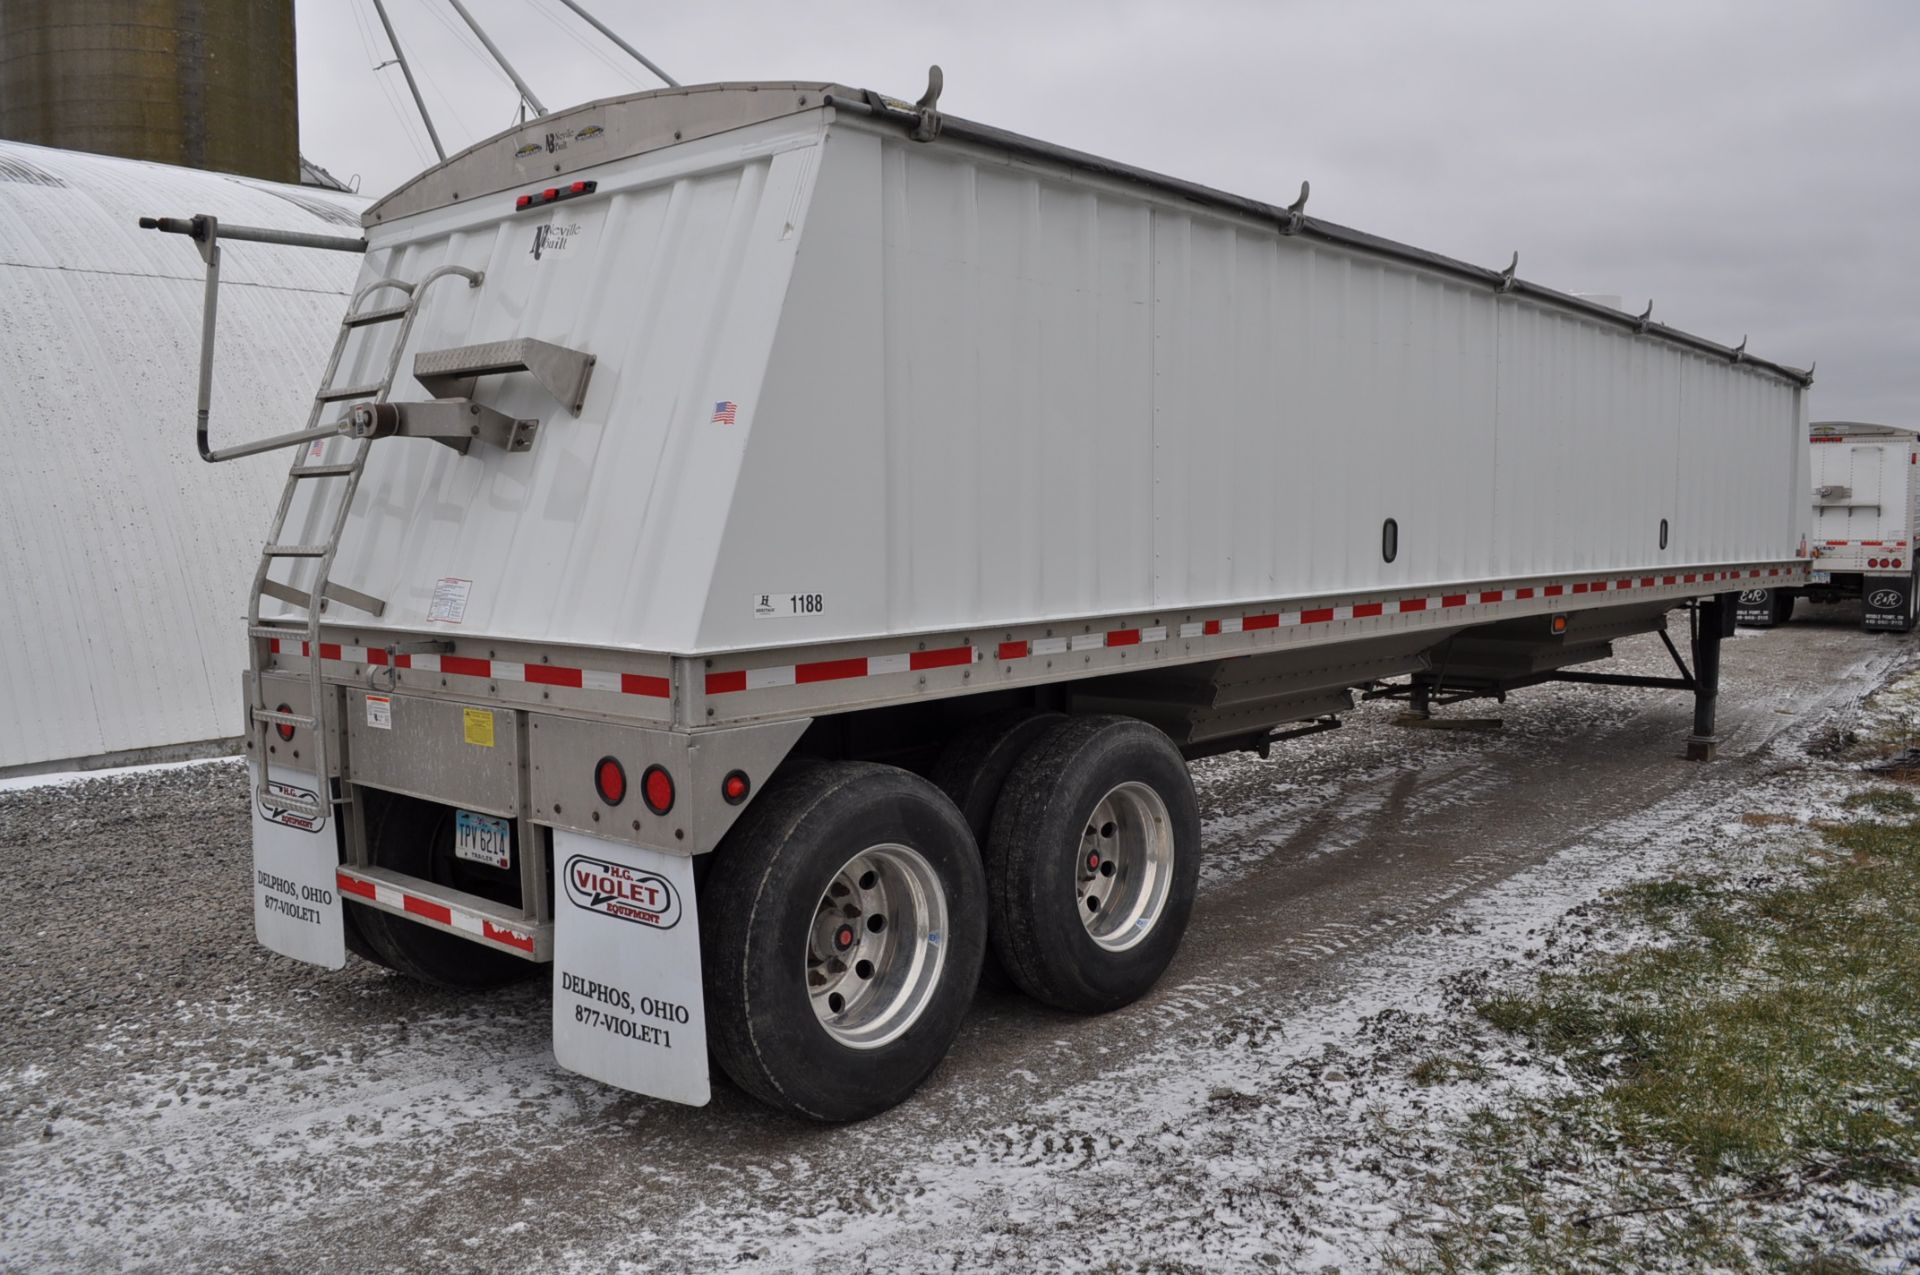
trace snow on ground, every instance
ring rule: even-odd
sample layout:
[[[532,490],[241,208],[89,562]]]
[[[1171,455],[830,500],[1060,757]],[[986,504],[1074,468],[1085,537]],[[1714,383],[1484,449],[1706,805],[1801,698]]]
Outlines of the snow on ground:
[[[1663,695],[1557,687],[1502,707],[1500,734],[1398,731],[1374,704],[1346,730],[1293,742],[1282,763],[1219,759],[1195,767],[1207,819],[1203,898],[1272,908],[1289,864],[1347,881],[1373,871],[1372,891],[1320,893],[1302,932],[1238,931],[1231,909],[1194,934],[1178,980],[1130,1012],[1068,1024],[1012,996],[990,999],[935,1083],[900,1111],[846,1130],[791,1129],[726,1089],[703,1111],[638,1100],[557,1069],[548,1050],[545,993],[536,982],[470,1001],[446,997],[359,963],[326,977],[253,948],[245,902],[245,781],[232,765],[15,793],[0,803],[0,841],[49,853],[50,871],[0,863],[16,978],[0,1066],[0,1269],[466,1270],[1179,1269],[1375,1270],[1421,1247],[1442,1217],[1433,1187],[1470,1167],[1462,1132],[1476,1111],[1567,1091],[1571,1079],[1483,1023],[1471,1008],[1487,992],[1638,938],[1595,901],[1627,883],[1701,869],[1737,875],[1789,870],[1857,776],[1824,745],[1889,666],[1891,646],[1859,634],[1814,632],[1819,668],[1778,641],[1739,645],[1779,673],[1745,683],[1743,760],[1675,775],[1674,709]],[[1798,1223],[1824,1235],[1867,1234],[1913,1216],[1920,1201],[1838,1191],[1806,1197]],[[1516,774],[1552,790],[1526,817],[1563,815],[1585,833],[1548,856],[1515,828]],[[1415,1067],[1437,1056],[1472,1059],[1484,1075],[1420,1080]],[[1409,848],[1380,851],[1381,828],[1439,811]],[[1562,1182],[1569,1213],[1607,1203],[1603,1183]],[[1889,1271],[1920,1242],[1888,1234],[1874,1257]],[[1597,817],[1574,797],[1616,765]],[[1646,643],[1626,663],[1656,673],[1665,655]],[[1661,796],[1618,800],[1642,776]],[[1259,947],[1222,955],[1222,931]],[[1461,846],[1431,845],[1432,827],[1451,828]],[[27,908],[28,881],[49,899]]]
[[[1615,822],[1588,842],[1458,907],[1446,921],[1405,937],[1311,997],[1179,1037],[1118,1073],[1090,1075],[1087,1087],[989,1132],[927,1147],[919,1168],[889,1181],[858,1182],[808,1216],[758,1216],[743,1194],[710,1199],[669,1252],[695,1266],[728,1264],[734,1269],[984,1269],[1013,1264],[1060,1269],[1131,1269],[1137,1262],[1181,1269],[1371,1270],[1392,1252],[1414,1252],[1436,1218],[1421,1210],[1422,1185],[1445,1177],[1473,1111],[1571,1091],[1571,1078],[1481,1023],[1470,1006],[1496,986],[1599,950],[1619,950],[1636,936],[1590,922],[1590,906],[1609,890],[1682,871],[1759,869],[1818,840],[1800,820],[1838,816],[1849,781],[1837,773],[1810,783],[1802,774],[1701,806],[1690,793]],[[1869,1232],[1898,1204],[1920,1207],[1920,1196],[1854,1191],[1814,1202],[1825,1233]],[[1473,1059],[1486,1073],[1470,1082],[1421,1084],[1408,1074],[1421,1059],[1444,1053]],[[1881,1268],[1920,1260],[1918,1233]],[[1586,1198],[1569,1198],[1569,1214],[1607,1202],[1598,1183]],[[573,1270],[601,1270],[608,1253],[580,1252]],[[1746,814],[1792,816],[1789,825],[1745,823]]]
[[[66,786],[78,783],[146,774],[163,773],[204,766],[238,767],[244,763],[237,757],[219,756],[176,761],[78,771],[53,772],[0,778],[0,792],[20,791],[29,789]]]

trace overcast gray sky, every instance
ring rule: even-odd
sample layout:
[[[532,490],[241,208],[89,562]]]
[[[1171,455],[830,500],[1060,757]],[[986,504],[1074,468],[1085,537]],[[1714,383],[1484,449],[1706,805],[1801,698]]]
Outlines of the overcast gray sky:
[[[730,79],[829,79],[917,98],[930,61],[946,70],[945,111],[1269,201],[1287,203],[1309,177],[1315,214],[1469,260],[1501,267],[1518,248],[1524,276],[1565,290],[1621,294],[1636,311],[1651,296],[1659,319],[1791,365],[1818,361],[1813,416],[1920,424],[1920,4],[1907,0],[1688,0],[1549,3],[1544,0],[1215,3],[916,3],[582,1],[683,83]],[[370,70],[388,55],[369,0],[298,0],[303,151],[378,195],[433,158],[396,68]],[[552,0],[466,0],[550,110],[659,83]],[[450,153],[513,124],[517,95],[442,0],[386,0]]]

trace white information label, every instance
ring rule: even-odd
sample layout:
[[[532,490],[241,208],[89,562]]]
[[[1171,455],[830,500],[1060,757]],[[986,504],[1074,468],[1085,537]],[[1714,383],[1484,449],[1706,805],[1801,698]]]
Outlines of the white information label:
[[[317,789],[312,776],[276,768],[267,800],[254,794],[253,827],[253,892],[257,940],[270,951],[332,969],[345,967],[344,923],[337,881],[338,850],[331,823],[315,831],[313,821],[274,802],[270,796],[284,796],[311,803]],[[249,792],[255,784],[254,767],[249,763]]]
[[[602,840],[556,827],[552,832],[556,870],[554,953],[553,1036],[556,1059],[563,1067],[627,1090],[690,1105],[706,1105],[710,1095],[692,859]]]
[[[436,582],[429,607],[428,616],[429,621],[456,623],[463,622],[472,585],[472,580],[456,578],[442,578]]]
[[[823,615],[825,610],[823,593],[804,592],[787,592],[757,593],[753,595],[752,614],[755,619],[776,618],[792,618]]]
[[[390,730],[392,726],[392,705],[390,696],[368,694],[365,699],[367,724],[370,728]]]

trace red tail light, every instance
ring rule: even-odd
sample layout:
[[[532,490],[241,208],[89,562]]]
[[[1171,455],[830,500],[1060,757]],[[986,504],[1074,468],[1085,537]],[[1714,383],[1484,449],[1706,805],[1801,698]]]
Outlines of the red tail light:
[[[590,180],[575,181],[564,187],[552,187],[533,193],[518,195],[515,200],[515,211],[521,211],[557,201],[595,193],[598,182]]]
[[[282,723],[276,725],[276,730],[281,740],[290,742],[295,734],[295,727],[289,724]],[[289,715],[292,711],[290,704],[282,703],[274,711]]]
[[[747,798],[751,789],[751,783],[746,773],[737,769],[728,773],[722,781],[721,792],[724,801],[730,805],[739,805]]]
[[[595,786],[597,794],[608,806],[617,806],[623,801],[626,794],[627,782],[623,766],[616,758],[607,755],[595,764]]]
[[[642,777],[642,798],[648,809],[656,815],[663,816],[671,811],[675,798],[675,787],[671,776],[663,766],[656,764],[648,767]]]

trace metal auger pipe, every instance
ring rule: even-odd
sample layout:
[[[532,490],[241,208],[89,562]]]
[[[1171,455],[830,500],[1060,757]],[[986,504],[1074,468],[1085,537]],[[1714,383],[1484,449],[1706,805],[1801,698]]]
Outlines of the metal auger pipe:
[[[671,87],[681,87],[680,83],[574,0],[560,0],[564,5]]]
[[[450,4],[477,36],[490,54],[506,72],[524,100],[533,107],[537,116],[545,116],[548,112],[544,106],[479,23],[473,17],[461,0],[447,0]]]

